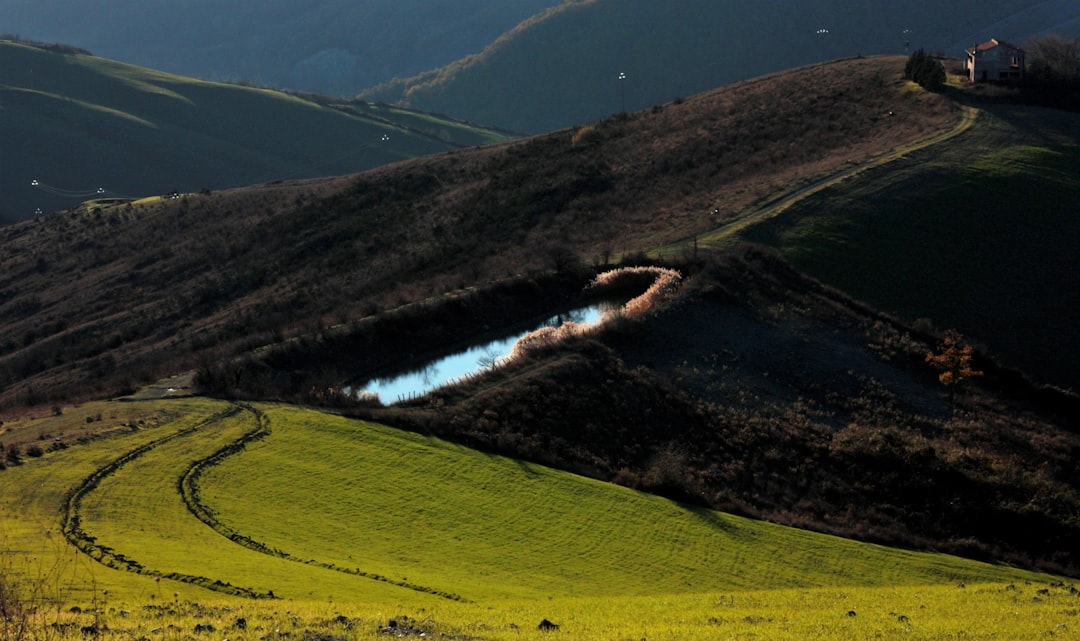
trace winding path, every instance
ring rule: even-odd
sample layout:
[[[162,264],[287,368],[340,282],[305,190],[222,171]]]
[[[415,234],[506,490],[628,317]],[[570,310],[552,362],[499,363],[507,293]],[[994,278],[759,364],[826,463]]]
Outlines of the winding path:
[[[455,601],[466,601],[461,596],[426,586],[395,580],[379,575],[311,559],[301,559],[292,554],[257,541],[231,528],[220,521],[215,511],[201,501],[199,481],[205,471],[243,450],[250,444],[265,438],[271,434],[271,422],[265,412],[247,403],[231,403],[228,407],[189,426],[130,450],[90,474],[66,494],[61,509],[61,529],[66,540],[83,553],[105,566],[154,577],[180,581],[227,594],[252,598],[276,598],[272,590],[264,592],[198,574],[168,572],[146,567],[142,561],[128,557],[87,531],[83,520],[85,500],[106,480],[130,464],[160,447],[191,436],[222,421],[244,414],[249,416],[252,427],[206,456],[187,463],[176,482],[176,490],[187,511],[218,534],[243,548],[280,559],[381,582]]]
[[[698,249],[717,249],[734,242],[736,235],[755,224],[778,215],[800,201],[823,190],[870,169],[882,166],[917,151],[952,139],[969,130],[974,125],[980,110],[967,105],[960,105],[960,119],[953,127],[929,137],[879,154],[848,168],[781,195],[721,226],[698,236],[696,240]],[[688,239],[662,249],[663,253],[670,253],[672,249],[683,250],[694,240]]]
[[[394,580],[384,576],[311,559],[302,559],[288,552],[260,542],[233,529],[219,520],[214,510],[201,502],[199,480],[204,471],[219,464],[227,458],[242,451],[248,444],[270,436],[272,423],[266,413],[249,404],[238,404],[239,408],[253,416],[257,425],[254,429],[205,458],[193,461],[187,468],[178,482],[178,490],[187,509],[198,519],[219,534],[245,548],[285,560],[386,583],[414,591],[426,593],[456,601],[466,601],[460,595],[413,583]]]
[[[82,520],[83,502],[103,481],[137,459],[163,445],[188,436],[212,424],[239,413],[240,407],[233,405],[228,408],[212,415],[193,425],[129,451],[95,471],[67,493],[62,506],[61,531],[68,542],[94,560],[109,567],[160,578],[165,578],[196,585],[215,591],[254,598],[271,598],[273,593],[262,593],[250,588],[234,586],[226,582],[199,575],[173,572],[168,573],[146,568],[138,560],[130,558],[99,541],[84,529]]]

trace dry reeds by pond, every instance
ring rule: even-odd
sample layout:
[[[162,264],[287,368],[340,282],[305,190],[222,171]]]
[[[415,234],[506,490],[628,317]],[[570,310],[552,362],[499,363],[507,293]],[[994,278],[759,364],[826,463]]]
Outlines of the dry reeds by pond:
[[[585,324],[570,321],[556,327],[543,327],[520,338],[507,358],[506,362],[522,357],[538,348],[550,346],[569,337],[582,336],[597,330],[612,315],[620,315],[632,316],[641,314],[658,306],[673,296],[683,275],[675,269],[652,266],[634,266],[618,268],[601,273],[590,283],[589,288],[610,287],[618,281],[629,277],[654,276],[655,279],[645,292],[627,302],[620,308],[607,313],[599,323]]]

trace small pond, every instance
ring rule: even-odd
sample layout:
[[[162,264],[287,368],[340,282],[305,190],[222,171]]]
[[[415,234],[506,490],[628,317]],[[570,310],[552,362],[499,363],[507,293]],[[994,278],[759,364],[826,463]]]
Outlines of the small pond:
[[[438,358],[419,368],[390,377],[375,379],[354,387],[361,394],[376,394],[380,401],[387,405],[423,395],[435,389],[498,365],[499,360],[509,355],[515,344],[521,337],[544,327],[558,327],[568,322],[586,325],[598,323],[605,312],[616,310],[622,305],[618,303],[600,303],[558,314],[517,332]]]

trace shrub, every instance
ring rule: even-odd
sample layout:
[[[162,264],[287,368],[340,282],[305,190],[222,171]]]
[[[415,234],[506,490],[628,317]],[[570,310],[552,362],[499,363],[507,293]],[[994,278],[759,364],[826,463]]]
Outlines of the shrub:
[[[962,336],[955,330],[948,330],[945,337],[939,342],[937,351],[928,352],[925,357],[925,361],[935,368],[941,370],[939,380],[944,386],[951,388],[967,378],[984,375],[982,371],[973,368],[974,351],[972,347],[964,342]]]
[[[937,90],[945,84],[946,76],[945,70],[941,62],[920,48],[910,56],[905,66],[904,76],[929,90]]]
[[[594,125],[586,125],[579,128],[573,135],[571,139],[571,145],[576,148],[580,146],[589,144],[598,140],[600,137],[599,133]]]
[[[29,626],[27,609],[18,595],[16,586],[11,579],[10,573],[6,572],[6,568],[0,568],[0,637],[13,641],[28,638]]]

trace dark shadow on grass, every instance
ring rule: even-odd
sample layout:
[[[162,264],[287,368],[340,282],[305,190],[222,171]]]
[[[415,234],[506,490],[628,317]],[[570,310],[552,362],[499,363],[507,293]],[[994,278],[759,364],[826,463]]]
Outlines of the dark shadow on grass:
[[[739,529],[722,513],[705,507],[692,505],[683,503],[678,504],[691,516],[703,522],[711,528],[721,531],[727,534],[733,534]]]

